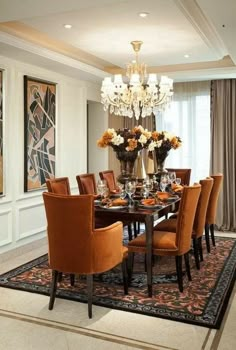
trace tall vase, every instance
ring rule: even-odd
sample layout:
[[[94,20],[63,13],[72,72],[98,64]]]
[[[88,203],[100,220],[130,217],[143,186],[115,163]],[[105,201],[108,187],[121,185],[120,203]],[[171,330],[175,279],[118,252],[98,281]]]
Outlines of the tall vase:
[[[116,153],[116,155],[120,162],[120,169],[121,173],[117,178],[117,180],[121,183],[125,184],[128,181],[135,180],[134,169],[134,164],[137,157],[138,153],[137,151],[120,151]]]
[[[146,178],[146,172],[144,164],[143,155],[143,150],[142,150],[138,152],[137,162],[136,169],[136,175],[139,180],[142,180]]]
[[[157,148],[155,149],[154,158],[155,170],[155,174],[157,178],[157,181],[160,182],[160,179],[162,175],[168,173],[168,172],[165,168],[165,162],[167,157],[169,153],[170,152],[164,152],[161,150]]]

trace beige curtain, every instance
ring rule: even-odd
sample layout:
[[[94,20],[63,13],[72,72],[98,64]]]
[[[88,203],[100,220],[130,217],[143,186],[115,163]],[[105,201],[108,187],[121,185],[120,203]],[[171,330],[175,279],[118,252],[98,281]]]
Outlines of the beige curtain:
[[[219,229],[223,230],[236,232],[236,151],[236,79],[228,79],[226,80],[220,80],[212,81],[211,86],[211,156],[210,173],[215,174],[218,172],[222,172],[224,176],[223,184],[218,203],[217,221],[216,223]]]

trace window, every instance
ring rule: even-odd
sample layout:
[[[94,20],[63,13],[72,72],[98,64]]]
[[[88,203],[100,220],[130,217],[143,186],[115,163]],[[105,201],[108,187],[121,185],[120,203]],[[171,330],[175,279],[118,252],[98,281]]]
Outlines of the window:
[[[191,183],[198,181],[209,175],[210,157],[210,82],[198,82],[178,83],[174,84],[174,90],[173,101],[170,107],[166,109],[166,111],[156,117],[156,129],[170,132],[180,137],[183,142],[182,147],[176,150],[171,150],[166,160],[165,167],[174,168],[191,168]]]

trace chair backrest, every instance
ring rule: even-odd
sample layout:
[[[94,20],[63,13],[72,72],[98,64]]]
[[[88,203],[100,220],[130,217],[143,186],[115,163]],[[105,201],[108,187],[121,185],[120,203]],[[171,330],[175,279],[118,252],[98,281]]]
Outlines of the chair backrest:
[[[192,169],[180,169],[174,168],[176,169],[172,168],[167,168],[167,171],[170,172],[175,172],[177,178],[181,178],[181,185],[186,185],[188,186],[190,182],[191,170]]]
[[[106,180],[108,189],[110,190],[108,191],[112,191],[116,190],[116,183],[115,179],[114,172],[113,170],[105,170],[107,171],[103,171],[99,172],[99,177],[100,175],[101,180]]]
[[[209,200],[206,217],[206,224],[208,224],[210,225],[215,223],[216,214],[218,199],[222,183],[223,179],[223,174],[217,174],[215,175],[211,175],[210,177],[214,180],[212,189],[211,194]]]
[[[77,175],[76,178],[78,185],[80,194],[97,194],[96,183],[95,179],[95,175],[92,173],[88,173],[90,174],[85,174]]]
[[[179,213],[177,218],[176,237],[176,244],[178,248],[178,254],[181,255],[187,253],[190,249],[192,232],[195,214],[201,190],[201,186],[202,185],[198,184],[194,186],[185,186],[182,193],[181,198],[179,209]]]
[[[70,196],[60,195],[52,193],[44,192],[43,196],[45,207],[48,226],[47,228],[49,251],[49,262],[51,268],[59,271],[71,273],[75,272],[86,273],[91,272],[93,264],[92,253],[92,243],[94,212],[94,199],[92,195],[84,195]]]
[[[206,215],[209,200],[213,185],[214,180],[212,178],[208,178],[206,179],[200,180],[201,187],[201,191],[196,211],[193,227],[193,232],[197,238],[201,237],[203,234],[204,229],[205,225]]]
[[[46,180],[46,183],[48,191],[53,193],[60,194],[69,195],[71,194],[70,189],[69,181],[68,177],[60,177],[62,178],[58,178],[50,179]]]

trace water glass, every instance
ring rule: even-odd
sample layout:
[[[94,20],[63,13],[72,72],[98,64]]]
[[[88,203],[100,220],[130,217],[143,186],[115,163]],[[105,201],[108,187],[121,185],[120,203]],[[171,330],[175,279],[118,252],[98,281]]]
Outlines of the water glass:
[[[127,182],[126,182],[125,186],[125,190],[129,197],[129,206],[132,206],[133,202],[132,195],[135,193],[136,189],[136,182],[134,181],[129,181]]]
[[[181,183],[181,178],[176,178],[175,180],[175,184],[178,185],[182,184]]]
[[[101,195],[102,198],[104,198],[108,196],[109,192],[107,185],[107,184],[106,180],[98,180],[97,185],[97,191],[99,195]]]

